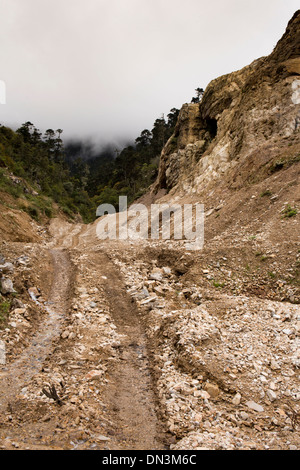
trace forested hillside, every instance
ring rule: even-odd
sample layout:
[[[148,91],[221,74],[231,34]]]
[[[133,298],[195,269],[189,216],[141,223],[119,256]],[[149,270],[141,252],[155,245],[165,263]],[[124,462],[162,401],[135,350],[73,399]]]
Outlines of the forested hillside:
[[[0,126],[0,190],[9,194],[18,199],[18,207],[27,212],[36,220],[40,220],[43,216],[52,217],[55,205],[72,218],[78,213],[87,221],[92,217],[92,205],[82,180],[76,176],[72,175],[66,162],[63,142],[61,138],[62,130],[53,131],[49,128],[43,136],[32,123],[28,121],[15,132],[6,126]]]
[[[80,142],[71,142],[66,144],[66,159],[71,170],[72,176],[79,180],[86,176],[86,189],[95,208],[102,203],[108,203],[118,207],[119,195],[127,196],[129,204],[145,193],[149,187],[155,180],[157,176],[160,154],[163,147],[173,133],[179,112],[177,108],[172,108],[168,115],[166,120],[164,116],[155,120],[151,131],[147,129],[143,130],[133,143],[120,150],[109,145],[98,153],[91,145]]]
[[[62,142],[63,129],[48,129],[43,135],[29,120],[15,131],[5,126],[0,126],[0,191],[8,193],[18,201],[18,206],[36,220],[52,217],[57,209],[62,211],[73,220],[79,213],[85,223],[94,220],[97,206],[103,203],[111,203],[117,208],[120,195],[127,195],[129,204],[144,193],[157,177],[159,159],[162,148],[173,133],[179,111],[173,107],[165,120],[164,116],[156,120],[151,131],[147,129],[143,130],[133,143],[122,149],[115,149],[109,144],[107,148],[98,150],[82,142]]]

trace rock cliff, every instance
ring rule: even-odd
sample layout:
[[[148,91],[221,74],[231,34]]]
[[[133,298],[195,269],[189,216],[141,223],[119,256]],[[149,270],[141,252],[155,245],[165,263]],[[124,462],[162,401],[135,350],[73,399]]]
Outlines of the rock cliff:
[[[200,196],[206,194],[218,185],[238,189],[254,178],[257,181],[265,179],[270,174],[272,167],[278,159],[283,157],[289,161],[295,161],[299,152],[300,102],[300,9],[295,14],[289,23],[285,33],[271,54],[261,58],[240,70],[213,80],[206,89],[200,104],[183,104],[174,133],[162,151],[158,177],[152,189],[153,194],[164,188],[171,197],[193,195]],[[286,149],[291,149],[287,156]]]

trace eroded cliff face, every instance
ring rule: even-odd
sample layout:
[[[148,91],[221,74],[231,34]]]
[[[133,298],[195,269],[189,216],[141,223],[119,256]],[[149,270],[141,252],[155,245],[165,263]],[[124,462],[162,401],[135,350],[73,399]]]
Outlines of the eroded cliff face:
[[[239,71],[217,78],[208,85],[200,104],[186,104],[182,107],[175,130],[162,152],[158,178],[152,189],[154,193],[164,188],[171,195],[192,195],[206,193],[218,184],[238,188],[251,178],[257,178],[265,168],[281,156],[285,149],[292,146],[295,151],[300,127],[300,9],[290,21],[284,35],[270,55],[259,59]]]

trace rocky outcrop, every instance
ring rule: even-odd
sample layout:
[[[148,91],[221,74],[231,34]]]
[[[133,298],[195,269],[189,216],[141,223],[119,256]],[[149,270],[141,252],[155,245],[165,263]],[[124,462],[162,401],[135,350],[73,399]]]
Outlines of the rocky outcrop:
[[[262,156],[265,164],[280,153],[282,146],[287,146],[299,132],[300,116],[300,9],[295,14],[289,23],[286,32],[273,51],[268,57],[262,57],[243,69],[213,80],[208,86],[200,104],[184,104],[180,112],[175,131],[162,151],[158,177],[152,189],[154,193],[161,189],[165,189],[172,194],[199,194],[220,181],[234,182],[240,170],[247,161],[252,161],[252,171],[256,171],[256,167],[260,165],[260,160],[252,158],[254,153],[268,146],[268,157]]]

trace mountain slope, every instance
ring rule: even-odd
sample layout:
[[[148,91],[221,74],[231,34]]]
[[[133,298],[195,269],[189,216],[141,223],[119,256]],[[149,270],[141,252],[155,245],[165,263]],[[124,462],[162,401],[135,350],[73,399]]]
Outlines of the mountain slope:
[[[281,157],[289,163],[298,162],[299,147],[300,103],[299,95],[300,87],[300,10],[291,20],[284,35],[270,56],[259,59],[241,70],[216,79],[208,85],[200,104],[186,104],[182,107],[174,134],[169,140],[162,153],[158,178],[153,190],[164,188],[173,194],[181,192],[184,194],[205,193],[217,183],[237,190],[252,178],[263,179],[270,174],[272,163]]]

